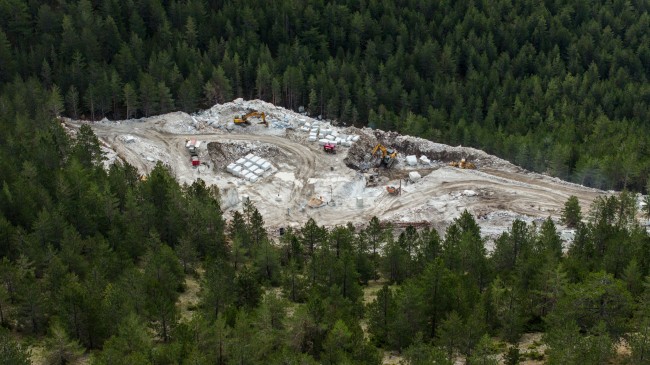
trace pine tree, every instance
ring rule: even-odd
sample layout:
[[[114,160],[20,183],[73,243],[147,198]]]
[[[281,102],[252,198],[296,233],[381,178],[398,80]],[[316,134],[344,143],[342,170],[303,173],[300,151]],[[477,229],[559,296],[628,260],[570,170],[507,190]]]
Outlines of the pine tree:
[[[254,274],[247,268],[243,268],[237,275],[235,279],[235,283],[236,303],[238,308],[255,308],[258,304],[261,298],[261,286]]]
[[[91,168],[98,165],[105,159],[98,139],[95,135],[90,126],[84,124],[79,129],[73,149],[73,154],[84,167]]]
[[[130,83],[125,83],[123,90],[123,98],[126,109],[126,114],[125,116],[127,119],[135,116],[139,106],[138,100],[138,96],[136,91]]]
[[[577,197],[571,196],[566,202],[562,211],[562,220],[564,224],[571,228],[575,228],[582,218],[580,206]]]
[[[75,341],[70,339],[61,325],[55,322],[51,325],[48,336],[45,341],[45,345],[47,353],[46,358],[46,363],[53,365],[64,365],[76,361],[83,353],[83,348]]]
[[[47,102],[49,115],[51,118],[55,118],[60,116],[60,115],[64,110],[64,101],[59,88],[57,85],[53,85]]]
[[[166,342],[170,339],[170,335],[172,330],[176,324],[178,314],[178,310],[175,304],[178,297],[178,289],[181,285],[183,280],[183,271],[178,259],[172,250],[167,246],[159,243],[145,256],[144,283],[146,310],[153,325],[161,339]]]
[[[217,319],[235,299],[234,290],[234,286],[235,274],[233,269],[228,262],[210,259],[205,264],[205,274],[203,278],[201,287],[202,289],[200,294],[202,306],[206,313],[206,318]]]
[[[0,329],[0,365],[27,365],[31,364],[30,355],[27,349],[13,339],[5,329]]]
[[[79,112],[79,93],[76,87],[73,84],[69,89],[67,93],[65,98],[67,109],[68,114],[73,118],[78,118]]]

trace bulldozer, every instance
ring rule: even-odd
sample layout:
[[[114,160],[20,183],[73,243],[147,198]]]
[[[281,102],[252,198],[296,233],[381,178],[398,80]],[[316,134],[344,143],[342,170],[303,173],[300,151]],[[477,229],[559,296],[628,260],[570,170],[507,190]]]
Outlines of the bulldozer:
[[[397,151],[393,149],[386,148],[386,147],[379,143],[374,147],[371,153],[374,158],[376,154],[380,150],[382,154],[379,164],[384,166],[387,168],[391,168],[395,164],[397,156]]]
[[[448,164],[453,167],[457,167],[463,169],[476,169],[476,165],[474,163],[466,161],[466,159],[464,158],[460,160],[462,161],[453,161]]]
[[[237,125],[249,125],[250,123],[249,119],[255,117],[260,117],[263,121],[257,124],[263,124],[267,127],[268,127],[268,123],[265,118],[265,113],[263,112],[252,111],[244,115],[239,118],[234,118],[234,123]]]

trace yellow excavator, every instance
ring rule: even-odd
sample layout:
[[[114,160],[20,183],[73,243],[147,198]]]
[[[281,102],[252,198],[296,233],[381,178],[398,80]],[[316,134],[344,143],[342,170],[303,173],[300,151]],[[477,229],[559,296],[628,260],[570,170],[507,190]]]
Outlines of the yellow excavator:
[[[382,155],[380,160],[380,164],[385,166],[387,168],[391,168],[396,161],[397,155],[397,151],[392,149],[387,148],[379,143],[374,148],[371,153],[374,158],[378,151],[381,151]]]
[[[263,124],[267,127],[268,127],[268,123],[265,118],[265,113],[263,112],[252,111],[244,115],[239,118],[234,118],[234,123],[238,125],[246,125],[250,124],[249,118],[258,117],[259,117],[263,120],[258,124]]]
[[[467,159],[464,158],[459,161],[453,161],[448,164],[453,167],[457,167],[463,169],[476,169],[476,165],[473,163],[465,160]]]

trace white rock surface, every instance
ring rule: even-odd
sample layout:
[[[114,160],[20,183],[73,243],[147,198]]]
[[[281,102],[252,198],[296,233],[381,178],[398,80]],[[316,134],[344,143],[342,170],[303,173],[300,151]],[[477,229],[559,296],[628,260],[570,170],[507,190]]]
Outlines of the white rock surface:
[[[410,156],[406,156],[406,161],[408,165],[413,166],[417,165],[417,157],[414,155],[408,155]]]

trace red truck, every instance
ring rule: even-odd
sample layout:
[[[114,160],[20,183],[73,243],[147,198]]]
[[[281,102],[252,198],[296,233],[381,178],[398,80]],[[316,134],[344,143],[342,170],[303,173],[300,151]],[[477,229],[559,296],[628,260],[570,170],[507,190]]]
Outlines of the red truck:
[[[186,147],[190,153],[192,166],[198,166],[200,165],[200,161],[198,157],[198,149],[200,146],[201,142],[196,140],[197,139],[191,139],[186,142]]]
[[[336,154],[336,145],[331,143],[326,143],[323,147],[324,151],[327,153],[334,154]]]

